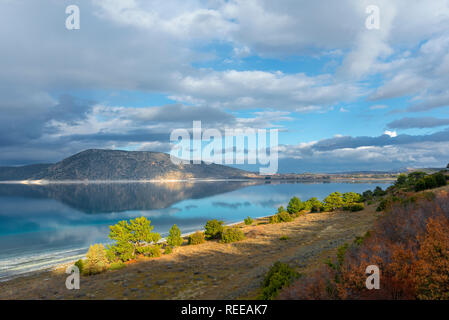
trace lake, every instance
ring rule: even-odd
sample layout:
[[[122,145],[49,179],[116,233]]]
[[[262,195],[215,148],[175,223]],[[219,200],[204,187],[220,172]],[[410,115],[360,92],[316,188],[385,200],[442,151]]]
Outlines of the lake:
[[[0,279],[5,279],[21,274],[50,267],[77,259],[85,254],[90,244],[99,243],[108,243],[109,226],[121,220],[144,216],[150,219],[155,231],[159,232],[164,238],[173,224],[177,224],[184,234],[201,229],[207,220],[216,218],[229,223],[238,222],[249,216],[256,218],[274,214],[281,204],[285,207],[292,196],[297,196],[304,201],[311,197],[322,199],[334,191],[345,192],[360,192],[380,186],[384,189],[389,186],[390,182],[363,182],[297,183],[253,181],[204,182],[131,183],[52,184],[44,185],[0,184]]]

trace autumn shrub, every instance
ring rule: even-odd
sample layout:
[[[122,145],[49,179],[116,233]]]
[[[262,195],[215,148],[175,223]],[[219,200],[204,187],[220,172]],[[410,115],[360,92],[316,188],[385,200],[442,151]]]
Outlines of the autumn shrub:
[[[449,219],[442,217],[428,219],[430,220],[426,227],[426,231],[419,239],[421,243],[416,264],[417,290],[417,298],[427,300],[449,300]]]
[[[204,232],[206,239],[210,240],[213,239],[220,239],[224,228],[223,225],[223,221],[219,221],[217,220],[218,219],[208,220],[205,226],[205,232]]]
[[[248,216],[248,217],[244,219],[245,226],[246,225],[252,225],[254,221],[251,217]]]
[[[225,228],[223,232],[222,233],[222,237],[221,242],[226,243],[236,242],[245,239],[245,236],[242,230],[238,228],[234,227],[228,227],[230,228]]]
[[[309,276],[302,278],[283,291],[279,298],[286,299],[441,299],[449,299],[449,194],[444,190],[433,196],[426,194],[418,194],[392,201],[371,231],[362,237],[358,237],[351,243],[339,248],[336,257],[330,260],[318,270]],[[377,265],[381,272],[381,285],[379,290],[368,290],[365,285],[366,277],[365,271],[368,265]]]
[[[106,253],[105,247],[101,244],[95,244],[91,245],[86,255],[86,261],[83,267],[83,274],[92,275],[100,273],[106,271],[109,267],[109,262],[107,258]]]
[[[299,276],[290,266],[284,263],[277,261],[273,265],[266,274],[262,284],[262,291],[259,298],[265,300],[271,300],[277,297],[278,294],[281,289],[287,286],[295,279]]]
[[[189,234],[188,240],[188,244],[191,245],[195,245],[200,244],[205,242],[205,238],[204,233],[200,232],[197,232],[190,235]]]

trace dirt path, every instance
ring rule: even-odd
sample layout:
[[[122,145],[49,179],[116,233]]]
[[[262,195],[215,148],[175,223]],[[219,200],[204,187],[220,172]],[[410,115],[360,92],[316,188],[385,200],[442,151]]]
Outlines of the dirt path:
[[[173,254],[157,258],[141,260],[122,269],[88,277],[81,277],[81,290],[67,290],[65,286],[66,275],[63,268],[50,272],[45,272],[0,283],[0,299],[251,299],[257,296],[262,279],[269,267],[277,260],[288,263],[299,271],[307,273],[318,265],[339,246],[348,241],[352,241],[356,236],[363,235],[372,225],[377,216],[372,205],[361,212],[353,213],[346,212],[309,214],[296,218],[293,222],[277,224],[266,224],[267,219],[259,219],[251,226],[242,226],[248,238],[238,243],[226,244],[210,242],[194,246],[186,245],[176,249]],[[284,234],[289,240],[279,240]]]

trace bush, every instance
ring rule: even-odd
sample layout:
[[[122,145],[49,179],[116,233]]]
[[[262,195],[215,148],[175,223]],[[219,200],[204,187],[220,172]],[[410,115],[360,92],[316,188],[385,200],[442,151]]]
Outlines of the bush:
[[[252,225],[254,221],[251,217],[248,216],[248,217],[244,219],[245,226],[246,225]]]
[[[445,176],[441,173],[435,173],[437,174],[430,175],[423,177],[416,182],[415,187],[415,191],[420,191],[428,189],[436,188],[441,186],[445,186],[447,184]]]
[[[279,222],[288,222],[293,221],[293,217],[287,212],[283,211],[285,212],[278,213],[277,215],[279,219]]]
[[[83,273],[84,267],[84,263],[83,259],[78,259],[80,260],[76,261],[74,265],[77,267],[81,275]]]
[[[316,197],[312,197],[304,203],[304,208],[305,210],[309,210],[312,212],[318,212],[320,209],[322,205],[321,201],[319,201]]]
[[[272,224],[280,223],[281,222],[279,218],[279,215],[277,214],[273,216],[270,216],[269,219],[269,223]]]
[[[343,201],[345,205],[362,202],[362,197],[360,194],[353,192],[347,192],[343,194]]]
[[[118,270],[123,268],[126,267],[126,264],[121,261],[117,261],[119,262],[115,262],[111,263],[110,268],[108,269],[113,270]]]
[[[191,245],[195,245],[200,244],[205,242],[205,238],[204,233],[200,232],[197,232],[190,235],[189,234],[188,240],[188,244]]]
[[[115,225],[110,226],[110,231],[109,238],[116,241],[114,245],[108,245],[108,256],[111,261],[127,261],[135,258],[136,253],[151,249],[141,249],[138,247],[146,247],[153,243],[157,243],[160,239],[159,233],[152,232],[153,226],[150,226],[151,221],[144,217],[139,217],[132,220],[128,221],[121,221]]]
[[[436,184],[437,182],[437,187],[443,186],[447,185],[446,178],[442,173],[436,173],[435,176]]]
[[[277,209],[277,213],[284,212],[285,210],[283,206],[281,206]]]
[[[270,268],[263,281],[262,288],[262,292],[260,298],[264,300],[270,300],[276,298],[280,290],[284,287],[288,286],[294,279],[298,277],[298,274],[290,267],[286,264],[278,261]]]
[[[168,254],[167,255],[172,253],[173,251],[173,247],[171,246],[166,246],[164,250],[164,254]]]
[[[219,221],[217,220],[218,219],[208,220],[205,226],[205,232],[204,232],[206,239],[210,240],[211,239],[220,239],[223,231],[223,221]]]
[[[86,255],[86,262],[83,267],[84,274],[89,275],[97,274],[106,271],[109,267],[109,262],[106,255],[106,250],[102,244],[95,244],[91,245]]]
[[[142,246],[137,248],[137,253],[141,254],[147,257],[160,257],[161,255],[161,246],[159,245],[150,245],[146,246]]]
[[[327,211],[333,211],[337,209],[342,207],[344,203],[343,200],[342,194],[338,192],[334,192],[324,199],[324,210]]]
[[[287,207],[287,212],[291,214],[293,214],[298,212],[304,209],[304,205],[299,198],[295,196],[296,197],[291,198]],[[279,211],[278,213],[280,213]]]
[[[371,201],[373,199],[373,195],[374,196],[372,191],[370,190],[368,190],[364,192],[363,191],[362,196],[364,201]]]
[[[364,204],[362,203],[354,203],[349,206],[349,211],[353,212],[362,211],[364,208]]]
[[[381,200],[377,208],[376,209],[377,212],[384,211],[385,211],[387,207],[390,203],[389,199],[385,199]]]
[[[226,243],[236,242],[245,239],[245,237],[243,231],[238,228],[234,227],[230,227],[232,228],[226,228],[222,233],[222,237],[221,242]]]
[[[284,241],[289,239],[288,236],[284,236],[286,235],[282,236],[279,238],[279,239]]]
[[[376,197],[380,197],[385,196],[387,192],[383,190],[378,186],[374,189],[373,196]]]
[[[392,197],[388,198],[390,202],[384,214],[379,218],[371,231],[362,237],[357,237],[352,244],[343,246],[338,249],[337,257],[330,261],[327,266],[311,274],[290,286],[282,293],[281,298],[296,299],[312,299],[385,300],[410,300],[414,299],[437,300],[449,300],[449,193],[443,190],[432,193],[415,194],[411,197],[396,199]],[[381,286],[379,290],[366,290],[365,282],[367,277],[365,273],[366,267],[371,264],[381,265]]]
[[[170,230],[167,239],[167,244],[170,246],[174,247],[182,245],[183,241],[184,241],[182,237],[181,236],[181,232],[179,228],[178,228],[176,224],[174,224]]]

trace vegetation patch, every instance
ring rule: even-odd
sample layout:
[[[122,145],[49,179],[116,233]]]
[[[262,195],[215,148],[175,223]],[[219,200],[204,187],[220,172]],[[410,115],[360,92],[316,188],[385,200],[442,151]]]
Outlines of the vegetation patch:
[[[122,268],[126,267],[126,264],[121,261],[117,261],[119,262],[115,262],[111,263],[109,268],[111,271],[116,270],[122,269]]]
[[[298,280],[280,294],[281,299],[389,299],[404,299],[445,300],[449,299],[449,205],[449,193],[445,190],[434,193],[404,193],[404,188],[415,188],[408,184],[423,178],[420,173],[413,173],[411,178],[400,177],[398,182],[387,190],[388,195],[379,206],[384,212],[372,230],[362,237],[358,237],[351,243],[340,247],[335,258],[328,261],[316,272]],[[380,290],[367,290],[365,285],[366,277],[365,272],[367,265],[377,264],[382,270]],[[374,194],[382,194],[375,190]]]
[[[292,281],[299,277],[299,274],[293,270],[290,266],[284,263],[277,261],[273,265],[267,273],[263,281],[262,288],[262,292],[259,298],[265,300],[271,300],[276,298],[280,290],[285,287],[291,284]]]
[[[229,227],[231,228],[225,228],[223,232],[222,233],[222,237],[221,242],[226,243],[228,243],[240,241],[245,239],[245,236],[242,230],[238,228],[234,227]]]
[[[110,226],[110,231],[109,238],[116,241],[114,245],[108,245],[108,257],[111,262],[121,261],[124,262],[136,258],[136,254],[142,254],[151,257],[155,257],[160,256],[160,246],[156,244],[161,238],[159,233],[152,232],[154,227],[150,225],[151,221],[144,217],[138,217],[133,220],[127,221],[121,221],[115,225]]]
[[[92,275],[96,274],[101,273],[109,269],[109,262],[107,258],[106,251],[102,244],[95,244],[91,245],[86,255],[86,262],[83,267],[83,274],[88,275]]]
[[[246,225],[252,225],[254,221],[251,217],[248,216],[248,217],[244,219],[245,226]]]
[[[223,221],[219,221],[217,220],[218,219],[208,220],[205,226],[205,231],[204,233],[207,240],[218,239],[220,239],[223,231],[224,230]]]
[[[177,226],[175,223],[169,231],[169,234],[167,238],[167,244],[172,247],[174,247],[182,245],[184,240],[183,239],[181,236],[181,231]]]
[[[188,240],[188,244],[191,245],[195,245],[203,243],[206,241],[204,233],[200,232],[197,232],[190,235],[189,234]]]

